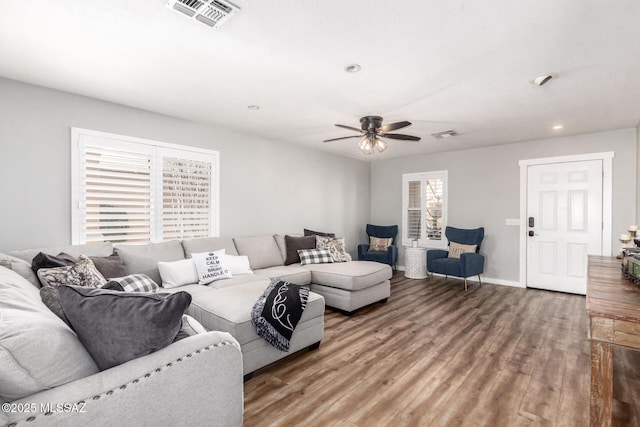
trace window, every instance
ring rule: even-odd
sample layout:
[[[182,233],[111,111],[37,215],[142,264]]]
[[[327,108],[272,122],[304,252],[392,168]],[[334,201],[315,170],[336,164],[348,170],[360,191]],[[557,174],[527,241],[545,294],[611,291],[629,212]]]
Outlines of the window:
[[[219,167],[219,152],[81,129],[72,127],[72,243],[77,244],[96,242],[140,243],[213,236],[218,235],[219,199],[218,195]]]
[[[443,247],[447,244],[443,238],[443,231],[446,226],[447,212],[447,171],[403,174],[403,245],[410,246],[414,240],[418,241],[419,246],[438,247]]]

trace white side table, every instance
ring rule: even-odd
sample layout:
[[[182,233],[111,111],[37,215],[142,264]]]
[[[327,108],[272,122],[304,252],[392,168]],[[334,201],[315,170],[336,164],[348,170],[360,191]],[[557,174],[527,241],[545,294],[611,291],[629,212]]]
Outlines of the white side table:
[[[427,249],[419,247],[405,247],[405,272],[404,276],[407,278],[416,279],[423,279],[427,277],[427,262],[426,257]]]

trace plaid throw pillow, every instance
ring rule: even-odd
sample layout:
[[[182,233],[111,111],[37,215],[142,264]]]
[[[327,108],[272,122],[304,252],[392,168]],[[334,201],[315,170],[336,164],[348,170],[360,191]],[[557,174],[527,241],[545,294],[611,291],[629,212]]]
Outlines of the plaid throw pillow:
[[[157,292],[160,288],[151,278],[144,274],[132,274],[124,277],[110,279],[103,287],[103,289],[109,289],[118,290],[126,292],[149,292],[153,293]]]
[[[297,250],[301,261],[301,265],[311,264],[328,263],[332,263],[333,261],[329,249],[305,249],[301,250]]]

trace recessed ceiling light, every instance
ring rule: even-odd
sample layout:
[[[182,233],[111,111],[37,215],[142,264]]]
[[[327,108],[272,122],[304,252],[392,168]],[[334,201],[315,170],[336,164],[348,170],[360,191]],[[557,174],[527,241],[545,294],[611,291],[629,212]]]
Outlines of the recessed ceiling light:
[[[532,80],[532,83],[538,86],[541,86],[545,84],[550,81],[553,77],[554,76],[548,75],[543,75],[537,77]]]
[[[563,128],[563,125],[556,125],[554,126],[553,127],[554,130],[559,130]]]
[[[350,64],[346,66],[345,65],[344,71],[350,73],[355,73],[361,70],[361,66],[358,64]]]
[[[256,105],[249,105],[247,108],[251,110],[259,110],[260,108],[260,106]]]

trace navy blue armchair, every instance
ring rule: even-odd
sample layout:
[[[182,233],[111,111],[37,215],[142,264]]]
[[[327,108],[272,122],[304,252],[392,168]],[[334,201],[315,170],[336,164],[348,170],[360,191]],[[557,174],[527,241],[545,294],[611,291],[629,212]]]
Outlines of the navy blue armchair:
[[[398,231],[398,225],[386,226],[380,226],[369,224],[367,224],[366,229],[367,235],[370,237],[387,238],[392,238],[392,244],[387,249],[387,251],[369,251],[369,243],[358,245],[358,260],[363,261],[373,261],[388,264],[393,268],[396,264],[398,251],[395,242]]]
[[[447,226],[445,230],[445,234],[449,242],[450,247],[452,242],[467,245],[477,245],[475,252],[461,253],[459,258],[449,258],[449,251],[445,250],[428,250],[427,255],[427,268],[430,273],[435,273],[459,277],[464,279],[465,287],[465,292],[467,289],[467,278],[473,276],[477,275],[481,286],[480,274],[484,271],[484,256],[478,253],[484,236],[484,228],[482,227],[475,229],[461,229]]]

